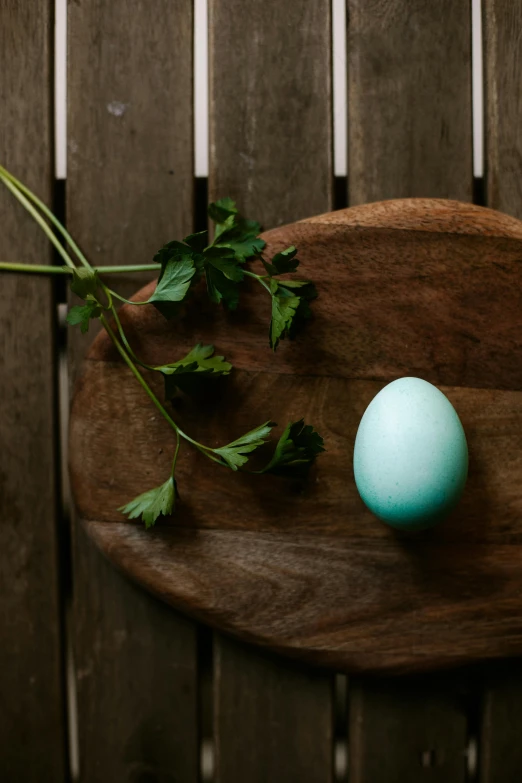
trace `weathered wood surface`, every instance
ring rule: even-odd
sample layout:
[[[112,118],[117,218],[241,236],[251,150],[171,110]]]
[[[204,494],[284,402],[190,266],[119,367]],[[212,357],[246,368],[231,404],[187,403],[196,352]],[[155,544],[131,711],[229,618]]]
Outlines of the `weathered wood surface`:
[[[169,240],[193,229],[192,1],[188,0],[161,1],[152,8],[147,2],[100,2],[69,4],[68,168],[67,211],[69,228],[93,264],[149,263],[157,249]],[[197,669],[196,627],[133,586],[105,562],[83,531],[74,531],[74,640],[78,697],[80,780],[84,783],[113,780],[179,780],[188,783],[198,780]],[[88,341],[71,329],[69,348],[71,377],[75,376]],[[118,277],[115,283],[123,294],[136,289],[136,279]]]
[[[466,700],[463,693],[462,673],[455,677],[442,677],[387,680],[363,678],[352,684],[350,696],[351,709],[350,724],[350,782],[355,783],[419,783],[422,779],[439,783],[463,783],[468,779],[466,772],[467,719]]]
[[[214,672],[215,710],[216,782],[247,781],[255,783],[278,780],[288,783],[332,783],[332,681],[322,670],[305,668],[271,656],[252,655],[252,648],[221,636],[216,647]],[[238,716],[244,720],[238,725]]]
[[[488,205],[520,218],[522,217],[522,137],[520,130],[522,119],[522,94],[520,88],[520,78],[522,59],[522,5],[506,0],[483,0],[485,72],[486,197]],[[480,740],[480,783],[519,783],[522,767],[522,745],[520,741],[522,722],[522,660],[508,666],[501,664],[495,669],[485,671],[483,679],[483,709]]]
[[[273,359],[273,374],[264,368],[266,331],[260,320],[263,305],[246,298],[236,317],[260,324],[256,335],[246,330],[234,341],[231,325],[218,309],[211,325],[202,304],[190,333],[188,315],[179,339],[206,340],[200,329],[212,329],[215,344],[240,368],[223,394],[213,393],[205,421],[186,400],[175,410],[181,424],[210,443],[226,442],[270,415],[282,423],[300,413],[323,433],[328,451],[317,461],[307,488],[273,478],[240,476],[222,471],[186,449],[180,458],[180,487],[183,499],[175,516],[148,533],[122,520],[114,509],[138,491],[160,484],[169,470],[172,437],[137,389],[123,381],[125,373],[104,333],[94,342],[74,404],[71,427],[72,481],[78,507],[96,541],[118,565],[168,601],[227,631],[313,661],[353,670],[425,669],[522,651],[520,550],[522,529],[519,449],[522,421],[522,382],[506,359],[495,377],[504,389],[492,389],[491,365],[498,349],[497,322],[517,316],[520,298],[515,282],[519,274],[520,224],[486,209],[462,207],[469,230],[455,229],[458,204],[418,200],[377,206],[373,226],[365,206],[267,233],[272,248],[307,237],[301,257],[304,273],[317,279],[322,296],[314,303],[315,319],[298,342],[284,345]],[[460,386],[445,389],[462,418],[469,439],[471,459],[469,485],[461,504],[445,524],[421,537],[400,536],[375,521],[359,499],[352,481],[351,455],[357,424],[367,404],[385,381],[402,374],[404,355],[423,357],[430,352],[436,375],[420,372],[441,384],[475,379],[476,388]],[[129,339],[141,356],[156,364],[171,358],[176,341],[168,324],[149,308],[124,308]],[[366,367],[377,366],[366,346],[371,333],[381,381],[350,379],[350,357],[332,362],[334,352],[352,324],[351,356],[365,355]],[[365,325],[379,316],[370,305],[378,279],[381,292],[389,281],[396,280],[380,332]],[[133,466],[123,429],[129,422],[148,471],[141,478]],[[452,361],[447,361],[444,346],[453,347]],[[297,353],[299,375],[290,373]],[[390,228],[400,210],[398,224],[409,228]],[[441,361],[435,360],[433,345],[439,346]],[[411,215],[416,208],[419,217],[415,229]],[[112,470],[110,486],[101,478]],[[335,320],[338,312],[344,313],[344,324]],[[510,357],[518,355],[511,342]],[[92,405],[97,413],[93,430]],[[328,246],[327,264],[321,263]]]
[[[518,217],[522,217],[522,136],[520,132],[522,117],[522,92],[520,88],[520,75],[522,67],[522,48],[520,43],[522,32],[522,5],[510,0],[483,0],[485,67],[485,90],[486,196],[488,206]]]
[[[227,196],[235,197],[243,214],[260,219],[266,229],[333,209],[333,161],[331,7],[330,0],[309,0],[305,3],[271,0],[209,0],[209,199]],[[240,648],[214,635],[215,656],[221,662],[215,690],[216,779],[223,782],[269,779],[272,783],[290,783],[301,770],[304,780],[327,779],[331,766],[330,762],[319,772],[318,759],[331,759],[331,731],[320,708],[316,714],[309,706],[318,698],[324,706],[331,701],[331,679],[328,675],[312,676],[300,671],[290,675],[286,666],[269,665],[256,649]],[[297,727],[301,742],[290,741],[290,709],[298,709],[298,691],[304,707]],[[255,737],[255,744],[246,745],[244,736]],[[274,729],[274,720],[280,715],[280,730]],[[261,328],[266,335],[266,310]],[[248,677],[249,692],[241,687]]]
[[[348,203],[352,205],[384,199],[415,196],[444,197],[472,201],[471,22],[471,4],[466,0],[434,2],[423,0],[347,0],[348,107]],[[469,352],[466,335],[472,335],[483,316],[471,313],[479,300],[474,274],[454,291],[452,274],[444,281],[451,301],[442,290],[442,277],[425,301],[417,300],[415,310],[418,320],[412,324],[409,311],[391,327],[402,331],[399,351],[394,352],[401,365],[396,371],[402,375],[418,375],[434,382],[466,386],[495,385],[496,368],[488,382],[480,347],[467,367]],[[367,747],[376,748],[372,759],[359,746],[350,749],[349,763],[351,776],[356,769],[361,780],[390,783],[388,776],[403,783],[436,777],[434,769],[418,770],[419,775],[412,775],[418,755],[414,737],[405,732],[399,747],[391,750],[381,716],[396,707],[399,718],[409,725],[417,711],[397,698],[394,704],[386,693],[386,683],[382,683],[382,704],[377,690],[370,687],[366,702],[364,682],[359,688],[356,709],[361,710],[367,723]],[[429,681],[418,680],[417,687],[427,706],[422,727],[426,737],[440,731],[461,736],[461,726],[453,711],[434,700]],[[385,272],[385,280],[375,280],[374,310],[387,313],[398,291]],[[375,332],[366,333],[368,344],[382,333],[385,316]],[[420,359],[412,346],[418,345],[417,328],[425,350]],[[381,757],[378,749],[388,747],[379,775],[376,759]],[[462,257],[457,251],[453,260],[457,267]],[[449,306],[443,315],[440,309],[445,301]]]
[[[470,4],[464,0],[441,0],[435,3],[430,0],[348,0],[348,163],[349,205],[391,198],[426,196],[472,200],[471,50],[471,21]]]
[[[54,339],[55,313],[53,292],[50,280],[4,275],[1,281],[0,306],[0,504],[2,535],[0,606],[0,779],[7,781],[65,781],[67,762],[59,589],[56,454],[56,416]],[[31,4],[10,0],[0,5],[0,160],[48,202],[52,200],[51,54],[52,38],[52,2],[38,0]],[[45,239],[4,186],[0,187],[0,259],[51,264],[52,254]]]
[[[331,10],[329,0],[310,0],[305,3],[282,3],[277,0],[255,0],[246,4],[240,0],[209,0],[210,147],[209,184],[211,199],[230,195],[237,200],[242,210],[263,221],[265,227],[272,227],[332,209],[333,193],[333,144],[331,62]]]

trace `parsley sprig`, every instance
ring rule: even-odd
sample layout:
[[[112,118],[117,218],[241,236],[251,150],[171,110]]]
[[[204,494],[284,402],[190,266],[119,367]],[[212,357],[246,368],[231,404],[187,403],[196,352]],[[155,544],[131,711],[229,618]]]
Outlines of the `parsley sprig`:
[[[68,323],[86,333],[92,320],[99,319],[123,360],[175,434],[175,445],[170,474],[164,483],[139,495],[119,509],[131,519],[141,518],[148,528],[159,518],[175,512],[178,493],[175,472],[182,441],[196,448],[210,460],[233,471],[244,470],[252,453],[267,443],[275,424],[269,420],[224,446],[211,447],[197,441],[183,431],[149,385],[143,371],[160,373],[164,378],[165,399],[167,403],[181,393],[192,393],[198,385],[229,374],[234,368],[223,356],[215,355],[214,346],[198,344],[182,358],[160,366],[148,365],[135,354],[124,331],[115,303],[117,299],[133,306],[153,305],[165,318],[173,318],[188,304],[197,287],[205,286],[210,300],[231,310],[238,308],[241,286],[247,277],[256,281],[270,297],[269,343],[274,352],[282,338],[292,338],[311,314],[310,303],[318,294],[310,281],[285,278],[280,276],[295,273],[299,265],[296,248],[292,246],[277,253],[269,260],[264,257],[265,243],[260,236],[260,223],[242,217],[230,197],[210,204],[208,214],[214,225],[212,241],[206,231],[188,235],[181,241],[171,241],[159,250],[151,264],[110,267],[93,267],[67,230],[40,199],[4,168],[0,165],[0,179],[41,227],[64,261],[63,266],[52,266],[0,263],[0,270],[46,274],[65,274],[70,276],[70,288],[84,303],[70,308],[67,317]],[[319,453],[324,450],[322,437],[302,419],[287,425],[265,467],[251,472],[303,477]],[[104,273],[159,271],[156,289],[147,301],[136,302],[127,300],[102,281]],[[260,275],[246,265],[252,259],[262,267]]]

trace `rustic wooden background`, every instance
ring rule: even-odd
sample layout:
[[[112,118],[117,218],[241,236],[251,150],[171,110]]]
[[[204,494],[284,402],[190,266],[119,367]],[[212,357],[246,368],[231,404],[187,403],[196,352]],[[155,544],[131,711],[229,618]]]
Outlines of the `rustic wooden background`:
[[[441,675],[391,680],[346,679],[272,658],[215,634],[174,613],[120,576],[101,557],[68,512],[59,430],[59,378],[66,346],[72,380],[86,343],[63,332],[57,315],[66,293],[59,282],[3,275],[0,290],[0,514],[0,778],[3,782],[188,783],[209,779],[221,783],[416,783],[420,781],[518,783],[522,777],[522,667],[515,661]],[[440,196],[480,202],[522,218],[522,4],[517,0],[483,0],[485,76],[486,175],[474,184],[472,167],[471,0],[347,0],[349,182],[335,180],[333,170],[331,0],[209,0],[210,131],[208,196],[232,195],[245,211],[269,227],[346,205],[401,196]],[[0,159],[66,218],[71,231],[96,264],[144,263],[163,242],[203,225],[205,190],[193,177],[193,0],[84,0],[68,5],[68,176],[65,188],[54,180],[53,121],[54,1],[0,0]],[[0,258],[49,264],[53,257],[45,240],[5,192],[0,192]]]

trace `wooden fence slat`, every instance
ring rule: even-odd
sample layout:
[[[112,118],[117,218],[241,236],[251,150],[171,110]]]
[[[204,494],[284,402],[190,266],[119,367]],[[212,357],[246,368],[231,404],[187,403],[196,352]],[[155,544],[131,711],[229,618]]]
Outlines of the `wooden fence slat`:
[[[470,2],[447,0],[436,3],[425,0],[348,0],[348,135],[349,205],[390,198],[422,196],[454,198],[469,201],[472,197],[471,41]],[[356,783],[406,783],[425,779],[459,783],[465,780],[465,765],[462,760],[466,741],[466,721],[461,711],[456,709],[450,685],[440,693],[434,693],[429,679],[416,681],[416,694],[405,698],[400,685],[381,680],[375,686],[370,682],[352,680],[349,697],[351,720],[350,771]],[[422,768],[421,752],[435,751],[429,766]]]
[[[211,199],[231,195],[244,213],[263,220],[265,229],[331,210],[333,201],[332,85],[331,80],[331,12],[328,0],[309,0],[305,3],[261,0],[245,3],[240,0],[209,0],[209,31],[210,163],[209,184]]]
[[[56,420],[54,335],[55,311],[51,281],[5,274],[1,276],[0,311],[0,517],[2,521],[2,554],[0,598],[0,780],[32,782],[66,780],[67,764],[59,590],[56,459]],[[51,118],[52,82],[51,59],[53,4],[48,0],[36,0],[30,4],[14,0],[8,0],[0,5],[0,160],[48,202],[52,200],[52,131]],[[51,264],[52,255],[46,238],[3,185],[0,189],[0,259]]]
[[[332,696],[333,680],[317,669],[305,669],[298,665],[269,655],[253,654],[249,647],[220,636],[215,655],[215,707],[216,783],[231,783],[238,780],[259,783],[278,781],[286,783],[331,783],[332,777],[333,733]]]
[[[333,200],[331,49],[331,21],[329,0],[312,0],[306,3],[263,0],[247,3],[238,0],[210,0],[210,162],[209,189],[211,199],[231,195],[246,216],[258,219],[268,228],[332,209]],[[237,781],[282,783],[330,781],[332,773],[332,677],[326,674],[314,675],[267,659],[253,648],[245,648],[215,635],[216,670],[215,677],[216,780],[222,783]]]
[[[485,161],[487,205],[522,219],[522,100],[521,81],[522,59],[522,4],[510,0],[483,0],[485,73]],[[522,724],[522,661],[490,665],[484,674],[483,711],[482,718],[479,765],[481,783],[519,783],[522,773],[522,746],[520,739]]]
[[[423,196],[456,198],[468,201],[472,200],[471,85],[471,55],[470,2],[466,0],[348,0],[348,133],[349,205],[393,198]]]
[[[150,263],[153,255],[167,240],[181,237],[193,229],[192,0],[162,0],[152,6],[144,0],[129,4],[123,0],[98,0],[93,3],[69,4],[69,93],[67,210],[69,227],[92,261],[98,264]],[[119,575],[99,554],[83,530],[76,530],[74,551],[74,639],[78,693],[80,776],[82,783],[133,780],[178,780],[187,783],[198,780],[197,671],[196,624],[180,617]],[[88,342],[70,331],[71,368],[74,374]],[[118,278],[113,283],[121,293],[138,289],[139,277]]]
[[[431,681],[424,679],[418,683],[401,680],[357,680],[352,685],[350,691],[350,783],[417,783],[424,779],[438,783],[463,783],[466,779],[466,747],[467,723],[465,705],[453,685],[449,686],[439,679]]]

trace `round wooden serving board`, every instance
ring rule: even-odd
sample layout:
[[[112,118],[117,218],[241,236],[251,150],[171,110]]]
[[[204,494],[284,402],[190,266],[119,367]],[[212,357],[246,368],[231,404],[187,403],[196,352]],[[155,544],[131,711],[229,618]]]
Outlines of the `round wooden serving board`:
[[[235,372],[212,387],[205,398],[176,402],[174,415],[184,429],[210,445],[224,444],[271,417],[281,426],[303,415],[323,435],[327,451],[317,460],[306,485],[274,477],[233,474],[185,447],[177,470],[181,499],[176,514],[147,532],[140,523],[126,521],[116,509],[134,496],[165,481],[169,473],[174,441],[171,431],[117,355],[105,332],[91,346],[75,393],[70,426],[72,486],[80,516],[97,545],[120,569],[170,604],[222,630],[258,644],[323,665],[351,671],[423,670],[522,652],[522,223],[493,211],[457,202],[418,199],[384,202],[326,214],[265,233],[269,254],[294,243],[299,248],[300,275],[316,281],[320,297],[313,303],[314,319],[295,342],[283,341],[275,356],[268,347],[269,300],[262,292],[246,285],[237,312],[230,314],[210,304],[202,290],[179,320],[168,322],[152,307],[123,307],[121,317],[131,345],[142,359],[153,365],[177,360],[197,342],[211,343],[235,365]],[[452,517],[434,531],[413,535],[397,534],[377,521],[362,504],[353,481],[352,456],[356,429],[367,404],[385,383],[405,375],[421,377],[442,387],[461,417],[469,442],[470,474],[464,497]],[[147,299],[156,284],[152,283],[135,296]],[[151,382],[161,396],[162,380],[152,373]]]

